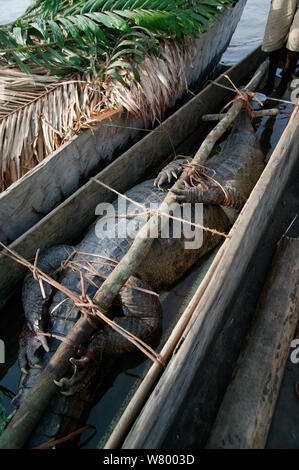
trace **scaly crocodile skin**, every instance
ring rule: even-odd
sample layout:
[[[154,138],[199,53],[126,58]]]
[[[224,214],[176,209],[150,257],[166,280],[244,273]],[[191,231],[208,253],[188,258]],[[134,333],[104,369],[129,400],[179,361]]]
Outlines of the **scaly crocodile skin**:
[[[215,178],[229,191],[235,206],[241,206],[249,195],[263,169],[263,155],[247,114],[241,113],[221,154],[208,160],[207,166],[215,172]],[[129,284],[158,291],[163,288],[167,288],[180,279],[198,259],[217,245],[221,237],[204,230],[202,247],[195,249],[185,249],[183,238],[160,238],[155,239],[148,254],[139,266],[135,274],[128,280]],[[30,276],[24,283],[23,300],[25,315],[34,332],[44,328],[52,334],[67,335],[79,316],[78,309],[60,291],[52,292],[48,286],[46,291],[47,299],[42,299],[39,287]],[[76,428],[84,421],[94,397],[94,387],[91,386],[69,398],[58,393],[28,444],[30,447],[55,438]],[[120,292],[118,298],[122,305],[124,316],[117,316],[116,321],[121,325],[146,341],[151,341],[161,325],[161,308],[158,298],[148,293],[124,287]],[[98,237],[99,230],[107,221],[99,221],[91,227],[77,249],[91,255],[83,255],[92,262],[96,259],[90,254],[97,254],[120,261],[132,244],[139,225],[145,222],[144,215],[129,220],[132,234],[121,238]],[[102,353],[117,355],[132,349],[132,344],[106,325],[91,341],[90,347],[100,360]],[[223,196],[219,188],[211,188],[212,196],[209,204],[204,204],[203,221],[204,225],[222,232],[228,230],[229,222],[227,216],[220,206]],[[152,203],[161,203],[166,194],[153,186],[153,180],[149,180],[134,187],[125,194],[148,208]],[[39,258],[39,266],[47,272],[54,271],[72,250],[66,246],[54,247]],[[18,406],[39,375],[42,369],[31,367],[27,375],[23,375],[15,405]],[[60,282],[75,292],[81,293],[80,275],[67,268],[60,276]],[[29,337],[27,342],[21,341],[22,348],[30,349],[27,356],[36,367],[35,358],[32,351],[39,346],[33,333],[25,330],[24,335]],[[40,363],[42,367],[47,363],[59,344],[57,339],[52,338],[48,340],[50,352],[39,349]],[[99,286],[103,280],[94,275],[92,284],[85,282],[87,295],[92,298],[96,291],[95,283]],[[113,267],[105,265],[96,265],[103,275],[108,276]],[[116,231],[124,222],[124,218],[117,218],[116,223]],[[21,360],[21,367],[27,368],[23,353]],[[206,199],[210,197],[208,192],[201,191]],[[84,264],[78,255],[74,259]],[[116,200],[114,207],[117,214],[118,204]]]

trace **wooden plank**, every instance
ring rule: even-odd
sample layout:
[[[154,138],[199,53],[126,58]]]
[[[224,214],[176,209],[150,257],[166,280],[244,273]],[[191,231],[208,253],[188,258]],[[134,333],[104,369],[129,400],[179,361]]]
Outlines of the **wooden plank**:
[[[252,119],[259,118],[267,116],[275,116],[279,115],[280,111],[277,107],[272,109],[264,109],[256,111],[253,111],[251,117]],[[218,121],[224,118],[227,115],[224,113],[219,113],[217,114],[209,114],[202,116],[202,120],[205,121]]]
[[[277,252],[258,305],[254,320],[247,337],[231,382],[228,387],[208,441],[207,448],[240,449],[264,449],[281,383],[290,347],[298,321],[299,309],[299,239],[285,237],[280,241]]]
[[[74,192],[92,176],[108,165],[133,141],[133,143],[142,138],[143,134],[138,128],[144,128],[143,120],[128,118],[123,114],[104,121],[94,129],[84,131],[53,153],[36,167],[0,195],[0,241],[6,244],[13,242]],[[185,64],[184,71],[188,85],[197,80],[203,82],[218,62],[228,44],[242,13],[246,0],[239,0],[233,10],[225,13],[215,25],[194,42],[194,60]],[[176,90],[169,105],[170,110],[180,96]]]
[[[203,363],[211,346],[220,332],[225,320],[224,312],[235,292],[258,245],[260,239],[270,220],[276,205],[285,187],[298,156],[299,122],[299,110],[297,106],[284,132],[265,169],[230,233],[231,239],[225,241],[219,250],[207,275],[212,272],[213,276],[193,313],[192,318],[166,369],[124,442],[122,448],[162,448],[164,439],[170,426],[175,426],[175,422],[178,418],[177,411],[186,398],[189,387]]]
[[[123,116],[114,117],[113,122],[108,119],[104,120],[95,130],[89,129],[74,137],[68,142],[45,159],[38,165],[19,180],[10,186],[7,190],[0,194],[0,241],[6,244],[15,240],[57,206],[81,186],[87,180],[89,176],[98,172],[112,161],[115,157],[119,155],[130,137],[137,139],[142,137],[142,132],[124,128],[130,126],[142,128],[142,121],[129,121]]]
[[[211,84],[141,140],[105,169],[99,173],[96,177],[119,191],[125,191],[139,182],[159,165],[171,154],[173,155],[173,149],[184,142],[196,130],[202,126],[201,116],[209,111],[220,109],[234,94],[221,88],[215,93],[215,85]],[[66,200],[20,237],[8,246],[28,259],[33,258],[37,248],[44,249],[54,244],[66,242],[70,243],[77,239],[85,228],[95,219],[95,211],[97,204],[104,201],[109,202],[115,199],[113,193],[105,190],[92,181],[89,181]],[[14,263],[5,256],[0,254],[0,307],[3,306],[13,291],[17,283],[23,276],[25,271],[23,267]],[[246,57],[243,61],[226,72],[237,85],[244,83],[246,79],[257,67],[265,55],[259,48]],[[228,83],[222,75],[215,82],[222,83]]]

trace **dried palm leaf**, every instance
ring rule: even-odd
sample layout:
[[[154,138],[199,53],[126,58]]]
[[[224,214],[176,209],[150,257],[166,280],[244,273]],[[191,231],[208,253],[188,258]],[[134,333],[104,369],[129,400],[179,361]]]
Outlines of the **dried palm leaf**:
[[[87,2],[72,0],[71,7],[69,0],[37,0],[17,22],[0,28],[0,192],[5,189],[34,167],[63,143],[81,130],[99,124],[103,119],[125,111],[134,116],[142,116],[147,125],[161,118],[172,97],[181,93],[186,84],[184,71],[193,60],[196,52],[196,39],[188,37],[194,35],[205,26],[210,26],[216,14],[230,0],[203,0],[196,2],[192,0],[131,0],[91,0]]]
[[[120,112],[126,112],[135,116],[142,116],[145,123],[154,122],[156,118],[160,119],[174,94],[180,94],[186,86],[184,71],[186,64],[192,62],[195,53],[194,40],[186,39],[183,48],[172,41],[165,41],[161,44],[163,59],[151,53],[138,67],[140,82],[132,80],[130,90],[117,79],[111,79],[104,82],[97,76],[93,77],[88,74],[75,74],[67,80],[58,79],[36,69],[34,75],[29,76],[24,72],[14,69],[0,68],[0,87],[2,91],[0,106],[0,186],[1,192],[29,171],[66,141],[81,130],[98,124],[104,119]],[[131,79],[132,70],[121,71],[125,81]]]

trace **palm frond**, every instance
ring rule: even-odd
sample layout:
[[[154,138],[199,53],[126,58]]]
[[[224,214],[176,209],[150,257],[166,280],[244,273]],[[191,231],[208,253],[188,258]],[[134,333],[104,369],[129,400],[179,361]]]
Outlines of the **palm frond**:
[[[41,70],[36,69],[34,74],[29,77],[26,73],[13,69],[0,69],[0,87],[2,91],[0,98],[0,191],[5,189],[39,163],[83,127],[88,127],[95,122],[99,122],[106,117],[105,111],[100,104],[102,92],[99,87],[95,87],[91,77],[87,75],[74,75],[68,80],[59,80],[47,74],[43,74]]]
[[[193,62],[197,50],[193,39],[186,39],[183,46],[171,41],[161,41],[161,58],[154,53],[151,54],[137,66],[128,62],[128,66],[119,70],[119,76],[103,82],[98,76],[83,74],[74,74],[66,80],[53,77],[36,66],[31,76],[17,69],[0,69],[0,89],[4,90],[0,98],[0,191],[4,190],[82,129],[97,125],[104,119],[116,113],[126,112],[138,118],[142,117],[147,126],[153,123],[156,118],[161,119],[173,95],[182,93],[187,84],[184,72],[187,64]],[[138,73],[138,81],[133,79]],[[105,67],[109,67],[108,60]],[[125,47],[126,43],[119,46]],[[131,86],[126,85],[131,81]]]
[[[16,21],[0,28],[0,191],[5,189],[35,166],[80,130],[97,124],[106,117],[125,111],[137,117],[142,116],[146,125],[161,117],[173,95],[181,93],[186,85],[184,72],[186,65],[192,63],[196,53],[195,38],[199,31],[210,26],[219,12],[229,4],[230,0],[91,0],[38,0]]]
[[[115,78],[119,76],[117,68],[126,68],[128,62],[126,58],[141,59],[133,43],[123,51],[123,62],[119,59],[113,68],[111,57],[123,39],[135,40],[134,30],[137,26],[142,33],[142,48],[143,56],[157,48],[159,39],[169,39],[180,40],[185,36],[194,37],[205,28],[210,27],[219,12],[231,0],[204,0],[200,1],[184,0],[96,0],[83,1],[74,0],[70,6],[67,0],[47,0],[43,2],[39,0],[25,13],[22,19],[0,29],[0,57],[10,65],[16,65],[29,74],[32,62],[41,66],[57,77],[62,77],[74,72],[86,71],[95,73],[101,71]],[[109,68],[104,70],[102,66],[107,56],[109,60]]]

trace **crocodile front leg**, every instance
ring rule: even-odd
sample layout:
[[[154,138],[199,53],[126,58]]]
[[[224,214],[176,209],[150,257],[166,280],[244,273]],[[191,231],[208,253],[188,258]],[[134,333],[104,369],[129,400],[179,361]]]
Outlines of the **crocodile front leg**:
[[[22,371],[26,373],[28,366],[35,367],[40,366],[36,352],[41,346],[47,351],[49,350],[45,336],[38,334],[46,331],[46,327],[48,315],[48,305],[51,299],[53,288],[47,283],[43,284],[45,296],[42,295],[39,283],[34,279],[33,275],[29,275],[24,282],[22,292],[22,300],[23,308],[26,320],[26,324],[20,337],[19,362]],[[44,273],[51,274],[61,266],[62,261],[66,260],[74,250],[70,246],[64,245],[58,245],[44,251],[39,257],[37,265]]]
[[[150,290],[150,288],[146,283],[135,277],[131,276],[128,281],[128,284],[133,287],[123,287],[119,294],[125,316],[114,318],[114,322],[148,344],[161,329],[162,309],[158,296],[136,289],[143,289]],[[88,387],[96,373],[103,353],[115,356],[136,350],[136,346],[125,337],[109,326],[105,326],[102,330],[95,334],[89,344],[88,349],[82,358],[78,359],[72,358],[70,360],[74,367],[74,371],[71,378],[63,378],[59,381],[55,381],[56,385],[61,388],[61,392],[65,395],[71,395],[79,391],[83,388]]]

